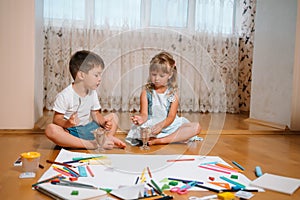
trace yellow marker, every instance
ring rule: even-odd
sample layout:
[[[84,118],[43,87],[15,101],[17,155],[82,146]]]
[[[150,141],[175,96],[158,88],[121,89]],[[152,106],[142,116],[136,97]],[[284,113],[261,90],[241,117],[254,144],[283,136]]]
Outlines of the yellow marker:
[[[233,193],[229,192],[225,192],[221,193],[217,195],[218,199],[225,200],[234,200],[235,199],[235,195]]]

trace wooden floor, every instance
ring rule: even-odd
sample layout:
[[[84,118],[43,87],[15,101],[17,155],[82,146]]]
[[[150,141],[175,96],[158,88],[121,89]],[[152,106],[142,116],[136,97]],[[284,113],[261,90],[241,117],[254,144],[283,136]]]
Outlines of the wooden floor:
[[[255,166],[260,165],[264,173],[271,173],[300,179],[300,134],[296,132],[292,132],[256,124],[250,124],[244,121],[249,117],[247,115],[221,114],[189,114],[185,113],[181,114],[193,121],[199,121],[203,129],[202,136],[205,141],[192,143],[190,145],[182,144],[159,145],[151,147],[150,154],[182,154],[219,156],[224,160],[229,163],[234,160],[241,164],[246,169],[244,173],[249,179],[254,180],[256,177],[254,173]],[[0,172],[0,193],[1,199],[41,200],[50,198],[38,192],[31,189],[31,184],[35,183],[39,178],[51,165],[45,162],[48,159],[54,160],[59,152],[55,145],[46,138],[43,133],[43,129],[51,120],[52,112],[45,112],[45,116],[37,123],[35,129],[31,130],[0,130]],[[18,177],[21,171],[20,167],[14,167],[13,162],[18,158],[19,154],[28,151],[37,151],[41,153],[41,163],[46,168],[38,170],[36,179],[19,179]],[[288,195],[268,190],[262,193],[253,193],[256,195],[252,199],[273,199],[278,200],[300,199],[300,188],[292,195]],[[120,121],[120,131],[117,136],[124,140],[125,133],[130,127],[127,113],[119,113]],[[115,149],[104,153],[130,154],[135,153],[145,153],[140,151],[138,147],[132,147],[128,146],[125,150]],[[188,199],[189,196],[202,196],[213,194],[212,192],[190,192],[186,195],[177,196],[173,195],[176,199]],[[91,152],[86,150],[72,150],[82,152]]]

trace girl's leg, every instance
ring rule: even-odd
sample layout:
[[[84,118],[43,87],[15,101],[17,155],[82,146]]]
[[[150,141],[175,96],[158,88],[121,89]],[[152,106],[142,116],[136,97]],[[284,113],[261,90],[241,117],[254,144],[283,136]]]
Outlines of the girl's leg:
[[[152,139],[148,142],[150,144],[148,145],[161,144],[166,144],[180,142],[184,142],[200,133],[201,129],[200,124],[198,123],[185,123],[178,129],[173,133],[167,136],[162,138],[158,138]]]
[[[46,127],[45,131],[45,135],[52,141],[56,144],[63,147],[80,148],[92,149],[96,149],[97,148],[97,144],[95,140],[87,140],[81,139],[72,135],[60,126],[54,124],[50,124]]]
[[[113,135],[115,135],[118,128],[118,123],[119,119],[117,115],[115,113],[111,113],[103,117],[106,119],[110,120],[112,123],[112,127],[108,134],[108,137],[114,142],[115,146],[116,146],[120,148],[125,148],[126,146],[126,144],[116,137]]]

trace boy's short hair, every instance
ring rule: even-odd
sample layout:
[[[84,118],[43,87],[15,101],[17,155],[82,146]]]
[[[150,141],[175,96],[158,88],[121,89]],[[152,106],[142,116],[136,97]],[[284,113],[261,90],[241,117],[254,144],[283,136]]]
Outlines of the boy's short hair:
[[[81,50],[72,55],[69,64],[69,68],[71,75],[75,81],[75,79],[78,72],[78,71],[82,71],[86,73],[95,67],[96,67],[100,66],[103,70],[104,66],[104,62],[102,58],[98,55],[90,51],[86,50]]]

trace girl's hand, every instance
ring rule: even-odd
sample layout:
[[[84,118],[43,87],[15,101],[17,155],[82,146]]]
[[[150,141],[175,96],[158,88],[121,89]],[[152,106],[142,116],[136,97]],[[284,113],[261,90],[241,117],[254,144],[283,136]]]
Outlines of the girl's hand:
[[[132,120],[133,124],[137,125],[141,125],[143,122],[143,120],[141,116],[139,115],[135,115],[131,117],[131,122]]]
[[[163,123],[159,122],[161,123],[156,124],[151,128],[152,132],[153,135],[157,135],[157,134],[161,133],[161,132],[163,128]]]
[[[75,126],[79,124],[80,120],[78,117],[78,116],[77,112],[74,112],[70,117],[68,121],[69,125],[69,127],[71,127]]]

